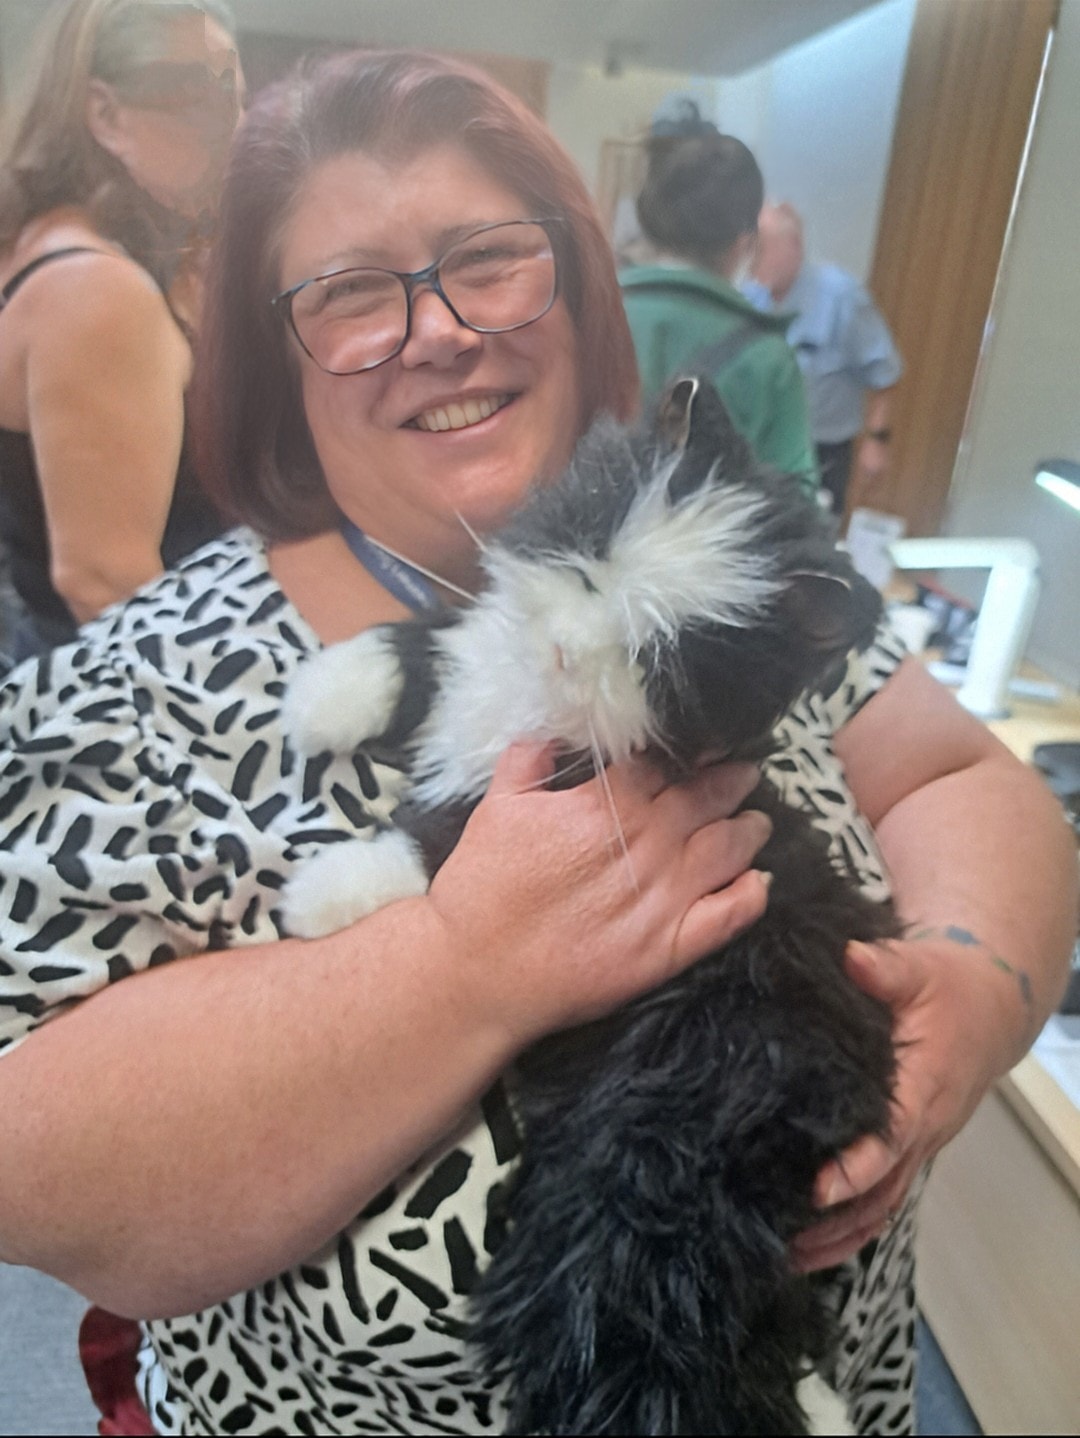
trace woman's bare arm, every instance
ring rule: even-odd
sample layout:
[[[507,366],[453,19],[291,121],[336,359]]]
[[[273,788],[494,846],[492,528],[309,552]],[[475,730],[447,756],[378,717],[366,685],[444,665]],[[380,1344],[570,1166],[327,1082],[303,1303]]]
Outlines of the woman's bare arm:
[[[798,1239],[795,1254],[806,1269],[839,1263],[877,1233],[901,1204],[920,1167],[961,1129],[992,1082],[1020,1059],[1061,997],[1077,922],[1077,860],[1075,844],[1059,805],[1039,777],[1017,759],[911,659],[839,735],[837,745],[860,806],[872,820],[910,936],[900,943],[853,950],[848,961],[855,981],[894,1008],[899,1067],[889,1141],[862,1139],[820,1174],[816,1196],[823,1207],[842,1206]]]
[[[124,979],[38,1029],[0,1063],[0,1257],[49,1271],[116,1312],[142,1317],[193,1311],[263,1280],[313,1252],[349,1222],[368,1199],[446,1132],[516,1051],[543,1032],[594,1016],[662,980],[760,915],[766,886],[748,866],[769,828],[760,814],[728,819],[757,777],[744,765],[706,773],[692,786],[667,788],[643,765],[616,766],[609,773],[638,883],[632,883],[612,835],[598,783],[556,795],[538,787],[552,766],[546,751],[520,746],[503,758],[492,788],[426,898],[400,902],[325,940],[293,941],[185,959]]]
[[[837,747],[860,806],[871,820],[892,877],[897,904],[913,934],[931,929],[939,937],[952,932],[960,948],[975,948],[962,934],[978,939],[983,957],[974,964],[1001,981],[1005,1000],[994,1067],[1002,1074],[1022,1055],[1061,996],[1076,928],[1077,849],[1059,804],[1037,773],[1019,760],[914,660],[907,660],[898,673],[838,735]]]
[[[179,463],[184,421],[183,396],[191,365],[190,351],[161,295],[145,273],[130,261],[112,254],[90,253],[69,257],[30,279],[16,297],[25,307],[27,425],[32,438],[47,520],[53,584],[80,623],[128,595],[162,571],[160,548]]]

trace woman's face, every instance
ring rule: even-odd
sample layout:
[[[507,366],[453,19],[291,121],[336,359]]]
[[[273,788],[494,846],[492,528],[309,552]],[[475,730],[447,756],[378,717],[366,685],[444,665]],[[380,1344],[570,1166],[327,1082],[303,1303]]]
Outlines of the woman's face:
[[[350,376],[327,375],[289,336],[299,368],[306,416],[331,493],[343,512],[377,538],[431,564],[472,561],[475,551],[464,525],[482,533],[506,519],[535,480],[554,478],[564,467],[579,432],[575,329],[561,298],[538,320],[512,332],[482,335],[461,325],[433,289],[414,292],[409,337],[397,355],[375,368]],[[283,233],[279,280],[283,291],[312,276],[351,266],[374,266],[412,273],[431,264],[465,233],[493,223],[534,218],[516,195],[492,178],[466,151],[453,144],[428,149],[403,162],[352,151],[325,162],[310,175]]]
[[[216,208],[229,147],[241,111],[244,81],[234,41],[216,20],[193,11],[169,22],[164,53],[114,87],[92,81],[89,122],[96,139],[122,162],[134,181],[163,207],[193,219]]]

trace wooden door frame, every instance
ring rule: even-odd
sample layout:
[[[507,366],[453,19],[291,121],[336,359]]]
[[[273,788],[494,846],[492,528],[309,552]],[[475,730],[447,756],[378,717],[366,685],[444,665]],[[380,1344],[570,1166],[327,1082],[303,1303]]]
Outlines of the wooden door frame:
[[[854,476],[849,506],[865,504],[904,516],[911,534],[934,534],[938,530],[953,475],[1034,106],[1048,38],[1058,15],[1058,0],[918,0],[905,69],[869,287],[892,330],[906,367],[892,404],[892,461],[886,480],[875,487]]]

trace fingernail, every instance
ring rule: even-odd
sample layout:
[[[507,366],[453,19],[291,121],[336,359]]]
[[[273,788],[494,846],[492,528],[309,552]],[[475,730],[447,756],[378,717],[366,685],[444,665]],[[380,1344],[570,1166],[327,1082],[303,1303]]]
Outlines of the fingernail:
[[[767,892],[771,889],[774,879],[774,874],[770,871],[760,870],[756,870]]]
[[[830,1207],[854,1197],[855,1191],[850,1182],[841,1174],[837,1173],[829,1181],[825,1190],[824,1197],[820,1206],[825,1207]]]
[[[872,964],[876,962],[876,956],[874,950],[866,944],[860,941],[852,940],[847,946],[847,953],[856,957],[866,963]]]

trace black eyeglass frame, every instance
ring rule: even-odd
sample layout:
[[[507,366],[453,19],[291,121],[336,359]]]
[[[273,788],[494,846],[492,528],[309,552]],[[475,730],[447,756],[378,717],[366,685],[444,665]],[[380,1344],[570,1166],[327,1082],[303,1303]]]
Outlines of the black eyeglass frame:
[[[446,306],[458,324],[476,333],[485,334],[509,333],[534,323],[550,311],[560,292],[560,265],[558,244],[552,230],[561,227],[563,221],[557,217],[535,218],[494,222],[484,225],[455,241],[431,264],[415,272],[401,272],[377,266],[349,266],[307,278],[273,297],[269,304],[285,320],[304,352],[325,373],[341,377],[370,371],[394,359],[406,345],[410,336],[413,307],[413,293],[426,286],[435,292]],[[460,246],[485,232],[517,225],[537,225],[545,231],[552,246],[554,281],[550,298],[545,308],[529,319],[507,326],[483,327],[472,324],[461,315],[443,289],[439,271],[447,256]],[[292,302],[296,294],[313,284],[333,279],[357,270],[367,270],[392,276],[402,283],[406,299],[406,315],[403,337],[391,353],[373,363],[345,371],[327,370],[310,351],[301,336],[293,314]]]

